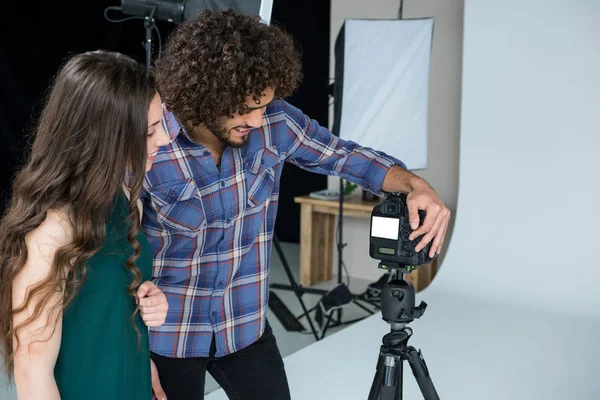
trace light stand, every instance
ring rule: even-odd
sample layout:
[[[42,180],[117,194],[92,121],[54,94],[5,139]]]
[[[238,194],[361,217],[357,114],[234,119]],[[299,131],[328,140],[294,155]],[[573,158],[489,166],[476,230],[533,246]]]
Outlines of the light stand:
[[[156,11],[156,7],[152,7],[150,14],[145,18],[144,22],[144,26],[146,31],[144,44],[146,55],[146,67],[151,67],[152,40],[152,30],[155,29],[158,31],[155,24],[155,18],[154,18]],[[160,38],[159,41],[160,44]]]
[[[379,305],[364,298],[364,294],[357,295],[350,292],[350,288],[343,283],[343,271],[344,267],[343,254],[343,248],[346,246],[343,242],[343,219],[344,211],[343,213],[344,195],[344,181],[340,176],[339,196],[338,225],[336,239],[336,244],[338,257],[337,274],[337,284],[346,286],[352,298],[352,302],[360,308],[361,308],[371,315],[375,313],[357,302],[362,301],[379,309]],[[334,326],[342,325],[359,321],[366,317],[359,318],[351,321],[342,322],[342,317],[343,311],[341,307],[336,310],[337,318],[334,324]],[[332,313],[330,315],[324,329],[324,333],[326,331],[332,319]]]
[[[344,322],[341,321],[342,313],[341,307],[337,311],[337,321],[332,322],[333,316],[335,311],[330,312],[320,335],[318,333],[309,314],[319,307],[319,303],[311,309],[307,309],[302,297],[305,294],[319,295],[322,297],[330,294],[330,291],[322,289],[307,288],[297,283],[292,273],[289,265],[276,235],[274,233],[273,238],[273,244],[283,266],[290,283],[290,285],[274,283],[270,283],[270,289],[294,291],[303,310],[303,314],[296,316],[293,315],[282,305],[273,306],[273,311],[284,325],[300,324],[299,321],[303,318],[307,319],[313,335],[317,341],[325,337],[327,331],[330,326],[336,327],[342,325],[350,324],[364,319],[364,317]],[[374,314],[374,312],[358,302],[360,300],[376,308],[380,308],[378,304],[369,301],[363,298],[363,295],[354,295],[350,294],[350,301],[370,314]],[[270,301],[279,302],[278,298],[272,291],[270,294]],[[343,265],[340,263],[337,268],[341,271]],[[338,276],[338,283],[341,282],[341,272]],[[345,285],[341,283],[345,289],[349,291]]]
[[[133,19],[143,19],[145,30],[145,40],[142,44],[145,50],[145,62],[147,67],[151,67],[152,53],[152,31],[155,30],[158,37],[159,51],[159,56],[162,49],[160,32],[156,25],[156,20],[162,20],[177,24],[181,23],[184,19],[184,11],[186,7],[186,0],[121,0],[121,6],[110,6],[105,9],[104,15],[107,20],[115,23],[122,22]],[[129,15],[129,17],[117,20],[112,19],[108,17],[108,11],[118,11],[125,15]]]
[[[307,288],[297,283],[292,273],[289,265],[276,235],[274,233],[273,238],[273,244],[283,266],[290,283],[289,285],[274,283],[269,284],[270,289],[293,291],[295,294],[303,310],[303,314],[296,317],[290,313],[288,309],[277,310],[273,310],[277,317],[281,320],[287,319],[294,320],[287,322],[291,324],[298,323],[303,318],[307,319],[312,333],[317,341],[324,338],[333,316],[333,312],[329,314],[328,319],[320,336],[309,314],[316,309],[318,305],[310,309],[307,309],[303,299],[303,294],[308,294],[324,296],[329,292],[323,289]],[[371,314],[374,312],[359,303],[354,299],[355,304]],[[363,318],[353,320],[342,323],[340,321],[336,326],[343,324],[348,324],[359,321]],[[278,302],[279,300],[277,296],[273,296],[273,292],[270,292],[270,298]],[[378,306],[372,303],[371,305]]]

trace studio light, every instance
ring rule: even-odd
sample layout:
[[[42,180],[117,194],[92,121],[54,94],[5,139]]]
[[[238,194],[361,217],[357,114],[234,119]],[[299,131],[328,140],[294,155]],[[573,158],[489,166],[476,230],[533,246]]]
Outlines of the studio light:
[[[165,21],[175,24],[179,24],[198,15],[203,10],[215,10],[230,9],[242,13],[259,15],[263,23],[270,24],[273,0],[121,0],[121,5],[106,7],[104,14],[106,19],[111,22],[121,22],[132,19],[143,19],[146,32],[144,47],[146,51],[146,65],[151,66],[152,48],[152,31],[155,30],[158,37],[159,55],[161,51],[161,41],[160,32],[154,23],[158,20]],[[116,20],[108,17],[108,11],[118,11],[130,17]]]
[[[121,12],[126,15],[136,16],[145,18],[151,15],[157,20],[162,20],[178,24],[184,20],[184,13],[186,2],[186,0],[149,0],[121,0]]]

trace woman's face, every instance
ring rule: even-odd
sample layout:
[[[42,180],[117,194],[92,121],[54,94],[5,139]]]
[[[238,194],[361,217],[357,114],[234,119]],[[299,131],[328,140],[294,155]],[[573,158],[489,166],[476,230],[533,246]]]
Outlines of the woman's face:
[[[169,142],[169,138],[163,127],[162,120],[163,113],[162,112],[162,104],[160,96],[157,92],[150,105],[148,112],[148,127],[147,150],[148,157],[146,163],[146,171],[150,170],[158,152],[159,147],[167,145]]]

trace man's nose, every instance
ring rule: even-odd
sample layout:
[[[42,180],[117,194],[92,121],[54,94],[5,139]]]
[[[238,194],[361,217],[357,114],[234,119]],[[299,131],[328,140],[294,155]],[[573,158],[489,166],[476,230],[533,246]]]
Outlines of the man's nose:
[[[247,125],[253,128],[257,128],[262,126],[263,118],[263,110],[261,109],[256,109],[251,112],[247,115],[246,122]]]

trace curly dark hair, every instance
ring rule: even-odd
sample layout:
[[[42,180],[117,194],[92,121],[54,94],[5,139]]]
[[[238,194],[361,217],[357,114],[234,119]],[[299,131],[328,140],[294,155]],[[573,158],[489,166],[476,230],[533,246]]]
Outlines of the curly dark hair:
[[[203,124],[213,127],[220,118],[233,115],[236,111],[243,114],[246,98],[251,94],[256,102],[260,99],[260,93],[267,87],[274,89],[276,97],[287,97],[294,91],[302,78],[300,54],[292,37],[279,27],[262,23],[258,16],[237,13],[231,10],[213,11],[204,10],[197,17],[185,21],[173,31],[157,64],[159,90],[168,108],[183,122],[192,126]]]

